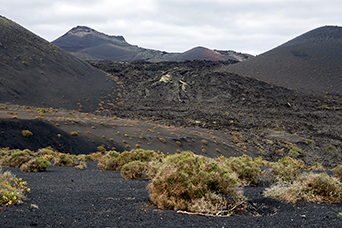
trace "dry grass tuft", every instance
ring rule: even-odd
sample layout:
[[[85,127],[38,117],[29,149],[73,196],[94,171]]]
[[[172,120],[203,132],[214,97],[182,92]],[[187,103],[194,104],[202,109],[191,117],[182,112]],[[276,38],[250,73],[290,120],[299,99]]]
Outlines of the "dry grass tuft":
[[[295,203],[299,201],[314,202],[342,202],[342,184],[340,183],[338,178],[332,177],[324,173],[317,174],[311,173],[305,173],[297,177],[299,178],[291,184],[277,184],[269,188],[264,191],[264,196],[269,198],[273,198],[281,201],[287,203]]]

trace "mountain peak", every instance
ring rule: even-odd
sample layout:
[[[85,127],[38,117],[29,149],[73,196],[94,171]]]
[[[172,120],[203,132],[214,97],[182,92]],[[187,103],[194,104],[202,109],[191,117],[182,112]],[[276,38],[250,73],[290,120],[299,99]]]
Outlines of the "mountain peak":
[[[99,37],[103,39],[109,40],[117,42],[117,41],[126,42],[123,36],[111,36],[104,33],[99,32],[91,28],[86,26],[81,26],[79,25],[73,28],[63,36],[70,35],[78,36],[82,37],[88,35],[93,35]]]

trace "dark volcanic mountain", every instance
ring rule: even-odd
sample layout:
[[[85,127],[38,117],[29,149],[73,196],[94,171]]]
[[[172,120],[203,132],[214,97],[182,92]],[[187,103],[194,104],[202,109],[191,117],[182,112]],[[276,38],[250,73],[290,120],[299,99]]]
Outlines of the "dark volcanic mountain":
[[[214,61],[221,60],[232,60],[241,61],[252,57],[252,55],[237,53],[233,51],[216,51],[203,47],[196,47],[183,53],[170,53],[163,51],[142,48],[135,45],[131,45],[125,41],[125,39],[121,36],[110,36],[99,32],[93,29],[83,26],[77,26],[65,34],[54,41],[52,43],[69,52],[85,60],[100,60],[123,61],[148,61],[152,62],[169,61],[200,60],[210,60]]]
[[[342,28],[335,26],[324,26],[308,32],[275,48],[252,59],[228,67],[226,70],[243,75],[257,78],[266,81],[270,81],[272,84],[284,86],[305,92],[309,92],[317,94],[323,94],[328,93],[334,96],[340,96],[342,92],[342,78],[341,74],[342,70]]]
[[[0,24],[1,28],[0,37],[0,102],[12,102],[20,104],[31,105],[35,106],[62,107],[72,109],[81,109],[85,111],[89,111],[98,107],[98,101],[102,92],[110,92],[115,83],[106,83],[106,74],[77,58],[65,51],[32,33],[16,23],[9,20],[4,17],[0,17]]]

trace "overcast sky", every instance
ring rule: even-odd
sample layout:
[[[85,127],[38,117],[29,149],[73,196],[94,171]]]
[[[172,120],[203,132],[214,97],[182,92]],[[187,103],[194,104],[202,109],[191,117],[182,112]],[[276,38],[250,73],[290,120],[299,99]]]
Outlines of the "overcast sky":
[[[156,49],[171,52],[182,52],[196,46],[204,46],[212,49],[231,50],[253,54],[260,54],[273,48],[295,37],[315,28],[326,25],[342,25],[342,0],[218,0],[71,0],[0,0],[0,14],[16,22],[47,40],[52,41],[78,25],[88,26],[98,31],[111,35],[123,35],[128,43],[142,47]]]

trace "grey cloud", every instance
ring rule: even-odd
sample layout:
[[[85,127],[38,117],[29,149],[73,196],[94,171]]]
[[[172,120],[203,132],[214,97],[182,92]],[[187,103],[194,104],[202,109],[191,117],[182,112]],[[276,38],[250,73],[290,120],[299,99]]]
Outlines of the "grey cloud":
[[[62,35],[73,27],[79,25],[85,25],[111,35],[123,35],[128,42],[144,47],[170,51],[184,51],[195,46],[201,45],[214,49],[222,49],[259,54],[279,45],[311,29],[328,24],[341,24],[340,10],[342,6],[342,2],[334,0],[319,1],[313,0],[280,0],[276,1],[264,0],[176,0],[169,1],[159,0],[95,0],[56,0],[52,1],[36,0],[18,0],[14,1],[3,1],[1,9],[1,14],[15,21],[46,39],[51,41]]]

